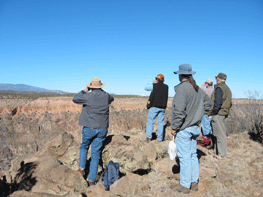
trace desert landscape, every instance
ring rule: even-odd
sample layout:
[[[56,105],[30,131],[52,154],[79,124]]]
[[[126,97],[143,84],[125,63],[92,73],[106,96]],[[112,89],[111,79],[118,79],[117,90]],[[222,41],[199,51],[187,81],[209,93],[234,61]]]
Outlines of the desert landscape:
[[[86,181],[77,170],[78,166],[79,146],[81,142],[81,127],[77,124],[82,106],[72,103],[73,95],[63,96],[56,95],[55,97],[25,97],[2,96],[0,100],[0,133],[1,137],[0,144],[0,164],[1,170],[0,191],[2,196],[21,197],[48,197],[63,196],[67,197],[88,196],[152,196],[156,197],[171,196],[186,196],[186,194],[178,193],[170,189],[171,185],[179,183],[180,173],[178,160],[171,161],[167,151],[169,142],[172,138],[168,124],[164,125],[165,131],[165,140],[159,143],[155,138],[149,143],[145,142],[145,133],[148,111],[145,106],[149,97],[133,96],[114,96],[115,100],[110,107],[110,125],[97,176],[96,185],[88,187]],[[262,109],[262,100],[254,99],[235,99],[233,103],[229,119],[227,132],[228,136],[228,156],[223,159],[214,155],[213,150],[197,145],[200,167],[200,175],[199,190],[190,192],[189,196],[207,197],[214,196],[263,196],[263,161],[262,130],[263,126]],[[101,178],[104,167],[111,160],[120,164],[121,178],[110,187],[110,191],[105,191]],[[170,120],[172,98],[169,98],[168,105],[166,112],[165,123]]]

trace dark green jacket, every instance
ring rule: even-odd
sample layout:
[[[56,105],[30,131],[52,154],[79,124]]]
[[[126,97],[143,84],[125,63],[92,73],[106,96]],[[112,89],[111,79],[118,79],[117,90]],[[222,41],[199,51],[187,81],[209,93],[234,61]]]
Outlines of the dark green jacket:
[[[230,109],[232,105],[232,93],[230,89],[225,83],[225,82],[218,83],[220,84],[215,85],[215,91],[212,93],[211,98],[213,105],[212,104],[212,109],[213,109],[211,113],[213,115],[217,115],[213,113],[213,111],[215,108],[215,103],[217,100],[222,100],[222,104],[217,114],[219,115],[226,116],[229,114]],[[218,88],[222,91],[222,96],[221,98],[216,98],[215,95],[217,91],[217,87]]]

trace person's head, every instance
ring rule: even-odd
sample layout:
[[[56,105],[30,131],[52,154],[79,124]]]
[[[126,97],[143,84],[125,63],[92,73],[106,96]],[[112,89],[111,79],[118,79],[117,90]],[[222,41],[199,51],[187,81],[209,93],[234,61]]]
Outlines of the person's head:
[[[223,73],[220,73],[216,76],[215,77],[218,85],[219,84],[222,82],[225,82],[227,78],[227,75]]]
[[[213,80],[209,78],[205,81],[206,88],[210,87],[208,86],[213,86]]]
[[[186,81],[189,80],[189,81],[195,90],[197,93],[199,89],[199,88],[196,84],[196,83],[192,76],[193,74],[197,74],[196,73],[195,71],[192,71],[192,66],[189,64],[182,64],[180,65],[179,66],[179,70],[174,72],[174,74],[179,74],[179,78],[180,82]]]
[[[164,82],[164,75],[162,74],[158,74],[156,78],[157,82],[159,83],[160,82]]]
[[[100,89],[106,85],[105,83],[101,83],[101,82],[100,78],[95,78],[97,77],[91,79],[91,83],[86,85],[88,86],[87,87],[92,90],[95,89]]]

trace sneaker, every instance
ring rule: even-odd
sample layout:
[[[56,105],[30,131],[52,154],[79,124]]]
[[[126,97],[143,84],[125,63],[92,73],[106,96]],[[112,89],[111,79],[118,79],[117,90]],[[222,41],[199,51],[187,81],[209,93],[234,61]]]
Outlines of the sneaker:
[[[177,191],[178,192],[182,192],[186,194],[189,194],[190,193],[190,189],[183,186],[179,184],[171,186],[171,189]]]
[[[78,168],[80,169],[76,170],[82,174],[82,175],[83,177],[85,173],[85,169]]]
[[[192,183],[191,186],[191,190],[196,191],[198,191],[198,183]]]

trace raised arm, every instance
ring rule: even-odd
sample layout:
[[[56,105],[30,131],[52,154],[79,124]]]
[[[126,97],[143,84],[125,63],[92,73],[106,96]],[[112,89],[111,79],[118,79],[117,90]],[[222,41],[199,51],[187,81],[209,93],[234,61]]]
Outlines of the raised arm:
[[[86,94],[86,92],[87,91],[83,90],[81,91],[77,94],[74,96],[73,101],[74,103],[79,104],[85,104],[86,103],[86,99],[84,98],[84,94]]]

